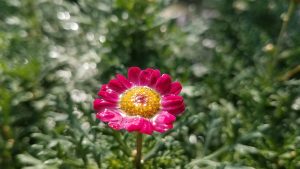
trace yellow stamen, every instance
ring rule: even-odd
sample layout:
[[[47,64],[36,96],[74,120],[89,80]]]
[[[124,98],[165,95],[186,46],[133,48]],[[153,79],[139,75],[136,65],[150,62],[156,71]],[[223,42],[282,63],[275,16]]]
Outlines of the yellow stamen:
[[[121,97],[119,103],[120,109],[125,113],[130,116],[141,116],[146,118],[150,118],[152,117],[159,111],[160,107],[160,101],[161,99],[159,93],[148,87],[137,86],[130,89],[125,92]]]

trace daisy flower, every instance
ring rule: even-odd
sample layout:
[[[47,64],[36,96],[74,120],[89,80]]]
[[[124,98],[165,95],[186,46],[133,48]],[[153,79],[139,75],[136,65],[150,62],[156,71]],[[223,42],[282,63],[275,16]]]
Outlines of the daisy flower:
[[[151,134],[155,131],[162,133],[167,131],[173,128],[173,123],[176,119],[176,116],[182,113],[185,109],[185,105],[182,96],[178,96],[183,86],[178,82],[172,82],[171,77],[167,74],[161,74],[159,70],[149,68],[142,70],[138,67],[132,67],[128,69],[128,78],[118,73],[115,78],[109,81],[109,83],[103,85],[98,93],[99,98],[94,99],[94,108],[97,112],[96,117],[103,122],[107,122],[110,127],[116,130],[124,129],[130,132],[136,131],[145,134]]]

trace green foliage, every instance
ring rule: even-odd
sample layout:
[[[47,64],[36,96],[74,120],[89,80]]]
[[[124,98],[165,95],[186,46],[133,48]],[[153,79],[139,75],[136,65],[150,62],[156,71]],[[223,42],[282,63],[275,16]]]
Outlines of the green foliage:
[[[287,18],[288,1],[274,0],[265,1],[255,0],[166,1],[160,0],[112,0],[97,1],[93,0],[37,0],[5,0],[0,3],[0,167],[7,169],[19,168],[28,169],[85,168],[133,168],[133,159],[135,143],[135,134],[122,131],[114,131],[105,124],[95,119],[95,113],[92,109],[92,101],[97,95],[97,90],[116,73],[125,73],[128,66],[155,67],[171,75],[183,83],[184,87],[183,92],[187,109],[183,115],[177,118],[174,129],[166,133],[144,137],[143,157],[145,169],[168,168],[208,168],[245,169],[260,168],[289,169],[300,168],[300,133],[298,129],[300,118],[299,114],[300,106],[300,56],[299,7],[295,6],[291,13],[287,27],[279,37],[283,17]]]

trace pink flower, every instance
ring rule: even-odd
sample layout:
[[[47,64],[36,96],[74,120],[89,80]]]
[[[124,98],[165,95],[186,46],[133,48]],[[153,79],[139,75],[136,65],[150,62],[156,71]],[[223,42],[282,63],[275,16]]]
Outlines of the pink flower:
[[[159,70],[149,68],[142,70],[138,67],[131,67],[128,71],[128,79],[122,75],[117,74],[115,79],[110,80],[108,84],[104,84],[98,93],[99,98],[94,99],[94,108],[97,112],[96,117],[102,121],[107,122],[110,127],[116,130],[124,129],[130,132],[135,131],[146,134],[151,134],[155,131],[162,133],[173,128],[173,123],[176,119],[176,116],[182,113],[185,109],[185,105],[182,96],[178,96],[183,86],[178,82],[172,82],[171,77],[167,74],[161,74]]]

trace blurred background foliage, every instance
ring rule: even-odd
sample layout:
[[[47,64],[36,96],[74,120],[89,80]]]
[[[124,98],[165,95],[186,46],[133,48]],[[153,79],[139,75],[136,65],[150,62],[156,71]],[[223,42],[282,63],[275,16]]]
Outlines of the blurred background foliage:
[[[103,168],[133,168],[134,134],[125,132],[115,132],[96,119],[92,106],[92,101],[101,85],[105,83],[117,73],[126,73],[127,67],[135,65],[143,68],[150,67],[160,68],[162,72],[169,73],[184,84],[183,93],[187,107],[185,113],[177,119],[174,129],[164,134],[155,134],[144,139],[144,169],[164,168],[251,169],[255,168],[288,169],[300,168],[300,41],[299,20],[300,12],[295,0],[290,2],[286,0],[161,0],[26,0],[0,0],[0,168],[7,169],[21,168],[26,169],[86,168],[90,169]]]

